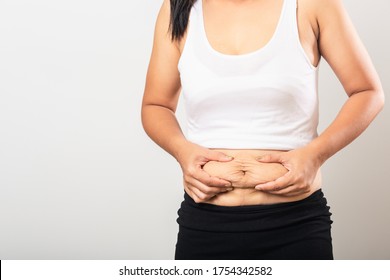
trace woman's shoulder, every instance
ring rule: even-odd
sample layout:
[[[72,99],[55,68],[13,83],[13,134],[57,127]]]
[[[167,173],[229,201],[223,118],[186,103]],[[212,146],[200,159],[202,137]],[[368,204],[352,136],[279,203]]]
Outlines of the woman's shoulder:
[[[299,13],[304,14],[306,18],[311,22],[312,28],[316,35],[317,39],[319,39],[322,31],[326,29],[328,26],[340,23],[345,20],[348,16],[345,8],[343,4],[342,0],[296,0]]]
[[[163,0],[163,3],[161,4],[160,9],[158,13],[155,25],[157,31],[166,31],[169,26],[170,20],[170,0]]]
[[[172,40],[172,35],[171,16],[171,1],[169,0],[163,0],[156,20],[155,27],[155,37],[158,36],[168,43],[173,46],[177,49],[179,50],[180,40]]]
[[[305,6],[315,18],[320,28],[325,26],[331,21],[338,20],[346,16],[346,10],[343,4],[343,0],[298,0],[296,1],[303,2]]]

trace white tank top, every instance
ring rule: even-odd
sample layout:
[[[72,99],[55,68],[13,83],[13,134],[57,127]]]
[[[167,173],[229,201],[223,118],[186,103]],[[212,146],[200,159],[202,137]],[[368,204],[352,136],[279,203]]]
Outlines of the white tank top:
[[[312,65],[300,43],[296,17],[296,0],[284,0],[281,14],[275,31],[272,37],[264,47],[250,53],[239,55],[224,54],[213,49],[206,36],[202,11],[202,0],[197,0],[191,9],[185,45],[178,64],[180,74],[184,109],[186,117],[186,126],[185,135],[187,140],[208,148],[247,149],[266,149],[291,150],[305,145],[317,137],[318,115],[318,67]]]

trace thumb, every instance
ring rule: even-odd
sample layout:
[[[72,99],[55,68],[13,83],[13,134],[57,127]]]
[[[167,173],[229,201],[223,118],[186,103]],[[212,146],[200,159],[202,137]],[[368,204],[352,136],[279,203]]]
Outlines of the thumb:
[[[282,163],[281,153],[272,153],[272,154],[268,154],[261,156],[257,157],[256,160],[260,162],[269,163]]]
[[[223,161],[221,162],[229,161],[233,159],[233,157],[225,154],[221,152],[216,151],[212,151],[210,150],[207,155],[207,156],[209,160],[218,161]]]

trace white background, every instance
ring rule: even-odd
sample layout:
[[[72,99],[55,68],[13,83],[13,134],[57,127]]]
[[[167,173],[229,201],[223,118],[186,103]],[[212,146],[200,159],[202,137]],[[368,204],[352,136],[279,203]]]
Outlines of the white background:
[[[177,210],[183,197],[181,170],[176,161],[147,137],[142,128],[140,117],[141,102],[152,43],[155,20],[163,0],[115,0],[111,1],[73,0],[62,1],[42,0],[1,0],[0,5],[0,259],[172,259],[178,227],[176,223]],[[390,191],[388,179],[390,132],[390,110],[386,107],[365,133],[349,146],[329,160],[323,167],[324,183],[322,187],[332,211],[334,249],[335,259],[390,259]],[[362,1],[345,0],[344,3],[380,75],[386,95],[389,89],[390,55],[390,20],[388,14],[390,2],[386,0]],[[320,67],[320,132],[332,121],[346,98],[341,85],[324,59]],[[178,118],[181,123],[185,113],[179,103]]]

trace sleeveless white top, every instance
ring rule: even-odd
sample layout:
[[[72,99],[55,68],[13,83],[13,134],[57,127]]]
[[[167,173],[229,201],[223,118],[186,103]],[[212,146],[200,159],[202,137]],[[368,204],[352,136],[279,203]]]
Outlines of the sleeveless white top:
[[[185,133],[187,140],[208,148],[247,149],[266,149],[289,150],[304,146],[317,137],[318,115],[318,67],[313,66],[300,43],[296,17],[296,0],[284,0],[281,14],[275,31],[269,42],[260,49],[243,55],[231,55],[218,52],[209,44],[204,27],[202,0],[197,0],[191,9],[185,45],[178,64],[180,74],[184,109],[186,116],[186,129]]]

